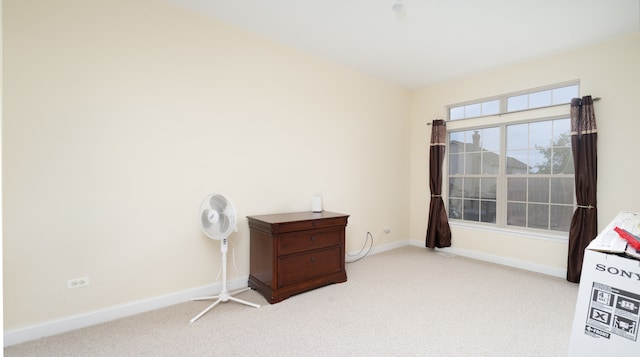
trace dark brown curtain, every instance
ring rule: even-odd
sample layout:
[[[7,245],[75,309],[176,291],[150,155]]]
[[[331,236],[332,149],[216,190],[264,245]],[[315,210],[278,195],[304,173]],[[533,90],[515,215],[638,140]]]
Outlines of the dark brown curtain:
[[[431,249],[447,247],[451,246],[451,233],[448,221],[448,217],[441,194],[442,190],[442,166],[445,155],[446,141],[446,122],[440,118],[432,121],[432,129],[430,146],[429,175],[430,173],[429,182],[431,194],[430,206],[426,239],[426,247]]]
[[[597,234],[597,216],[596,197],[597,175],[597,131],[592,96],[586,96],[581,99],[577,98],[572,99],[571,106],[571,113],[572,149],[575,171],[575,188],[577,203],[577,208],[573,215],[570,227],[568,247],[567,280],[571,282],[579,283],[580,279],[585,248]]]

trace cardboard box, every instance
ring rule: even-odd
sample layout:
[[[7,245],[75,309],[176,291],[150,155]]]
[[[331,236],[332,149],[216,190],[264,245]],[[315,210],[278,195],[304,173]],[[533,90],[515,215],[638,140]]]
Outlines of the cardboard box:
[[[640,261],[636,250],[631,251],[625,241],[621,239],[613,229],[619,226],[636,235],[640,232],[640,214],[633,212],[621,212],[589,245],[585,252],[568,356],[603,356],[607,355],[640,356],[639,330],[640,326]]]

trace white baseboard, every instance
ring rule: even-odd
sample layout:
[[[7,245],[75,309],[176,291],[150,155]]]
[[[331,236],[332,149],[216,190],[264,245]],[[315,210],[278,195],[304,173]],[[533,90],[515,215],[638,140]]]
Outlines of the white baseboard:
[[[17,329],[5,331],[3,335],[5,347],[67,332],[130,316],[190,301],[191,298],[218,294],[222,289],[222,283],[217,283],[209,285],[130,303],[89,312],[33,325]],[[408,245],[408,241],[402,241],[373,247],[369,253],[371,255]],[[227,281],[227,288],[231,291],[240,289],[248,286],[248,276]]]
[[[503,265],[562,278],[566,278],[566,270],[511,258],[474,251],[461,248],[451,247],[446,248],[438,248],[437,250],[443,252],[492,263]],[[391,243],[373,247],[369,255],[376,254],[402,247],[408,245],[425,248],[425,241],[413,240],[407,240],[405,241],[398,241]],[[357,253],[349,253],[352,255],[346,258],[353,260],[359,257],[353,255]]]
[[[409,245],[409,241],[408,240],[404,241],[398,241],[381,245],[375,245],[367,255],[373,255],[377,254],[398,248]],[[351,261],[358,260],[364,255],[366,254],[367,250],[365,248],[363,252],[348,252],[346,258],[347,262]]]
[[[218,294],[222,289],[221,282],[209,285],[125,304],[85,313],[4,332],[4,347],[9,346],[90,326],[158,309],[189,301],[191,298]],[[450,247],[437,250],[448,253],[470,258],[541,273],[562,278],[566,278],[566,270],[503,257],[454,247]],[[372,247],[369,256],[409,245],[424,248],[424,241],[412,240],[404,240]],[[248,277],[241,277],[227,282],[227,288],[231,291],[247,287]],[[353,252],[346,260],[358,259],[357,252]]]
[[[86,327],[166,307],[189,301],[192,298],[219,294],[222,290],[222,283],[218,282],[214,284],[129,303],[76,315],[4,332],[4,347],[9,346]],[[227,289],[232,291],[247,287],[248,278],[247,276],[227,281]],[[190,322],[186,319],[185,324]]]
[[[511,258],[459,248],[453,247],[449,247],[445,248],[437,248],[436,250],[465,257],[503,265],[553,276],[562,278],[566,278],[566,270],[558,268],[533,263]],[[410,245],[414,246],[425,247],[425,241],[411,240]]]

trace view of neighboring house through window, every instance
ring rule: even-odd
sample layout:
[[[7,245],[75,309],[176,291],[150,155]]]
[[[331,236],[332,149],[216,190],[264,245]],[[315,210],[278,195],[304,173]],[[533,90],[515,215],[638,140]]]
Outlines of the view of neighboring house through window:
[[[537,118],[535,110],[531,110],[530,120],[510,122],[506,119],[501,124],[484,127],[471,127],[448,132],[448,211],[450,219],[506,227],[522,229],[534,229],[559,232],[568,232],[575,205],[574,174],[569,117]],[[487,108],[499,108],[508,109],[510,98],[517,98],[520,103],[517,110],[526,110],[537,107],[565,104],[578,95],[577,83],[553,88],[503,96],[491,101]],[[464,117],[468,113],[474,114],[485,113],[482,102],[449,108],[451,114]]]
[[[449,218],[495,223],[496,217],[496,192],[500,161],[500,127],[454,132],[449,133]]]

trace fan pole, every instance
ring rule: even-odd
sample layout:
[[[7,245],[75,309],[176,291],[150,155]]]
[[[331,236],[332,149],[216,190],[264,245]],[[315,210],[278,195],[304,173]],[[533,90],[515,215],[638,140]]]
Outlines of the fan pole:
[[[211,304],[199,314],[189,321],[193,323],[221,302],[225,302],[231,300],[246,305],[257,308],[261,307],[260,305],[236,298],[232,296],[246,291],[250,289],[249,287],[230,293],[227,289],[227,279],[226,275],[227,271],[227,262],[228,240],[227,238],[222,238],[220,247],[222,258],[222,289],[219,295],[196,298],[190,300],[194,301],[211,300],[216,299],[216,301]]]

